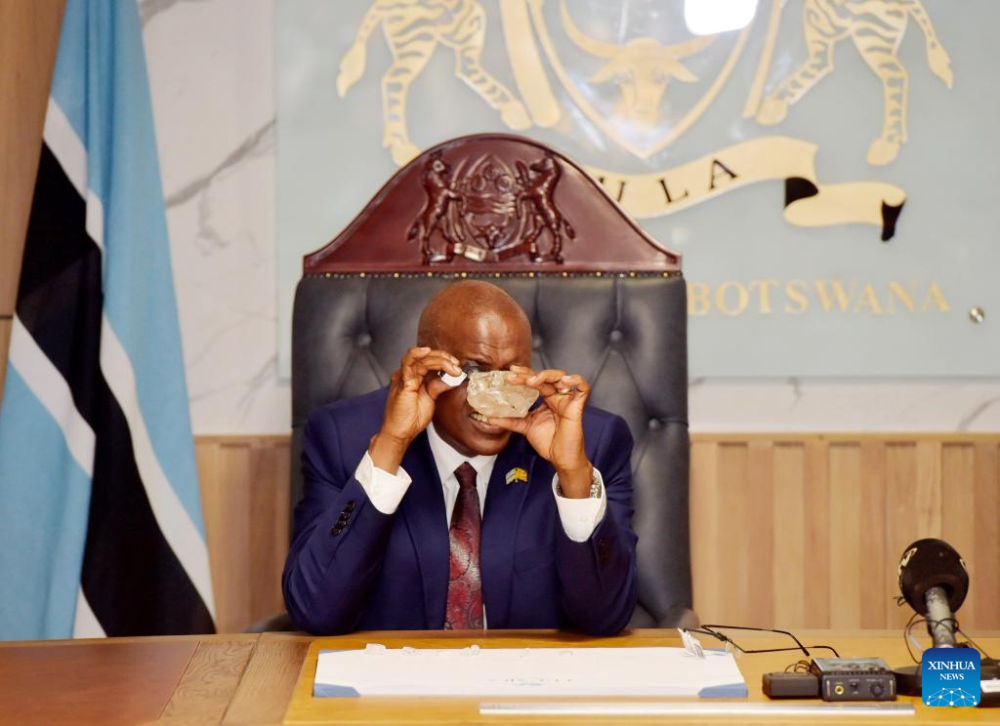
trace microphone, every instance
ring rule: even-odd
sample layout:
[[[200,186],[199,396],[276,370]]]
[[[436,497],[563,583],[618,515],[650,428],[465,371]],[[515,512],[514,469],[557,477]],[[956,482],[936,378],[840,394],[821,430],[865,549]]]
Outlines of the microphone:
[[[965,600],[969,586],[969,578],[965,562],[952,546],[939,539],[928,538],[914,542],[904,552],[898,567],[899,586],[902,596],[916,612],[924,617],[935,648],[958,648],[956,641],[956,623],[954,616]],[[922,675],[920,666],[905,666],[894,670],[898,694],[920,696],[922,689]],[[980,677],[984,682],[1000,679],[1000,668],[997,661],[982,657]],[[984,691],[979,706],[999,706],[1000,699]]]
[[[969,579],[966,564],[956,550],[947,543],[938,539],[929,538],[916,541],[906,549],[899,563],[898,571],[900,592],[912,608],[927,620],[927,627],[935,648],[956,648],[954,613],[961,607],[968,593]]]
[[[915,611],[926,619],[928,631],[936,648],[956,648],[954,614],[964,602],[968,591],[969,579],[965,563],[953,547],[939,539],[928,538],[916,541],[905,550],[899,562],[898,570],[899,588],[902,596]],[[897,692],[902,695],[919,696],[922,690],[921,666],[905,666],[894,669],[897,685]]]

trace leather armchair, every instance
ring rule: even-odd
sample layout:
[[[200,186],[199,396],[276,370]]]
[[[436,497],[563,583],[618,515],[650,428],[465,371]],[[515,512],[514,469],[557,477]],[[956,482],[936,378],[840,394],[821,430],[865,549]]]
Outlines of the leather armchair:
[[[525,310],[533,327],[533,367],[561,367],[584,375],[592,386],[591,403],[623,416],[635,439],[633,465],[639,580],[639,600],[630,625],[636,627],[694,626],[689,552],[689,447],[687,413],[686,293],[679,256],[655,244],[611,201],[596,182],[568,159],[536,142],[509,136],[483,135],[453,140],[423,154],[394,176],[349,228],[323,249],[306,257],[305,274],[296,291],[293,327],[293,426],[292,503],[302,498],[299,459],[302,426],[310,412],[323,404],[383,387],[406,349],[415,341],[418,316],[428,299],[457,278],[480,277],[503,287]],[[489,175],[495,180],[508,173],[515,188],[513,203],[521,217],[507,222],[508,238],[497,238],[497,220],[481,221],[483,186],[490,195]],[[525,202],[524,189],[553,166],[538,159],[553,159],[558,171],[547,201],[562,220],[562,249],[558,251],[545,203]],[[445,167],[439,176],[461,199],[448,204],[424,243],[426,212],[435,202],[427,176]],[[289,627],[288,618],[258,622],[254,629]],[[504,183],[492,188],[503,199]]]

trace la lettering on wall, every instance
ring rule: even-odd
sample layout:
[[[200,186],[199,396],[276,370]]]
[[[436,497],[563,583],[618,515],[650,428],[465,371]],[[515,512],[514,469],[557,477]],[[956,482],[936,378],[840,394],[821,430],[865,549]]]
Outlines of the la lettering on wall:
[[[1000,166],[985,161],[1000,155],[994,120],[1000,116],[1000,95],[984,91],[992,86],[993,35],[973,29],[1000,27],[1000,3],[968,0],[957,14],[946,0],[853,2],[676,0],[638,5],[587,0],[459,0],[443,12],[432,3],[371,0],[334,7],[322,0],[277,5],[280,339],[287,342],[292,298],[304,255],[333,239],[392,174],[421,151],[453,137],[488,131],[516,132],[548,143],[582,164],[657,241],[682,253],[689,286],[690,368],[692,376],[976,376],[996,374],[1000,337],[988,333],[1000,311],[1000,288],[990,279],[1000,267],[1000,245],[994,244],[1000,209],[993,198],[1000,185]],[[517,183],[498,171],[493,185]],[[280,351],[281,369],[289,371],[288,350]]]

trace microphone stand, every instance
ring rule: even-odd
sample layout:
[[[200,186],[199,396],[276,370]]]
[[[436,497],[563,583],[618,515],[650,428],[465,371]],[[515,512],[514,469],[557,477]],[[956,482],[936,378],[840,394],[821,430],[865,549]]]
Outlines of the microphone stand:
[[[927,607],[927,622],[929,634],[931,635],[934,648],[956,648],[955,623],[949,604],[946,591],[941,586],[928,588],[925,594],[925,600]]]
[[[927,608],[926,616],[928,631],[932,638],[933,648],[959,648],[955,635],[955,621],[949,605],[946,591],[940,586],[929,588],[924,595]],[[903,695],[922,696],[922,665],[899,667],[893,670],[897,683],[897,693]],[[993,678],[1000,678],[1000,668],[995,660],[983,658],[981,665],[981,680],[989,680]]]
[[[939,586],[929,588],[925,593],[926,615],[928,631],[931,636],[934,648],[956,648],[955,627],[955,622],[950,608],[946,591]],[[900,667],[893,670],[897,683],[897,692],[902,695],[922,696],[922,665]]]

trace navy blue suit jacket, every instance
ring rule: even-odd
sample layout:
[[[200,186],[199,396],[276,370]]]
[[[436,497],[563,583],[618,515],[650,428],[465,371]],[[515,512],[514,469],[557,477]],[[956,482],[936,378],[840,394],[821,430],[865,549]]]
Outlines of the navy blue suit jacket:
[[[413,480],[396,513],[387,516],[374,507],[354,474],[382,420],[388,390],[384,389],[320,408],[311,415],[304,430],[302,458],[305,496],[295,512],[295,534],[282,579],[287,610],[297,626],[321,635],[363,630],[444,628],[449,572],[449,533],[442,487],[425,432],[413,441],[401,464]],[[496,460],[487,491],[481,537],[481,576],[488,628],[573,628],[592,634],[614,634],[624,628],[631,616],[637,599],[636,537],[632,530],[631,436],[623,419],[596,408],[587,408],[583,421],[586,454],[604,478],[607,501],[606,514],[586,543],[570,541],[562,528],[551,486],[553,468],[517,433]],[[528,482],[505,483],[505,474],[516,466],[528,472]]]

